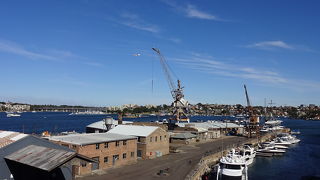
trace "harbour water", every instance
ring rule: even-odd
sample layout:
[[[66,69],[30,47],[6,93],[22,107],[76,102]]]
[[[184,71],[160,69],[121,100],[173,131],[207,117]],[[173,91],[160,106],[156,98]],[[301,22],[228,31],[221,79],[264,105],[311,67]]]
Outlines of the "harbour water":
[[[292,129],[298,129],[302,133],[298,137],[302,141],[298,144],[291,147],[283,156],[277,157],[257,157],[254,162],[250,167],[248,172],[250,180],[279,179],[283,180],[286,179],[308,179],[307,176],[320,176],[320,169],[318,165],[320,161],[320,121],[310,121],[286,119],[283,119],[283,125]],[[21,117],[6,117],[6,114],[1,112],[0,115],[0,130],[6,130],[30,133],[36,133],[38,134],[44,131],[57,132],[69,131],[84,132],[87,125],[100,120],[111,115],[78,115],[72,116],[68,113],[60,112],[46,112],[30,113],[32,112],[22,113]],[[191,117],[191,121],[195,121],[200,120],[204,121],[209,120],[217,120],[226,119],[226,117],[221,116],[217,117],[199,116]],[[155,116],[150,117],[126,119],[123,120],[142,121],[153,121],[160,120],[167,117],[159,118]]]
[[[274,157],[256,157],[255,161],[249,169],[248,172],[250,180],[260,179],[281,179],[283,180],[288,179],[292,180],[299,179],[320,179],[320,167],[318,166],[320,159],[320,121],[309,121],[301,120],[283,119],[283,125],[292,129],[296,129],[300,130],[301,134],[296,136],[302,141],[288,149],[286,153],[282,156]],[[315,176],[318,178],[312,177],[309,176]]]

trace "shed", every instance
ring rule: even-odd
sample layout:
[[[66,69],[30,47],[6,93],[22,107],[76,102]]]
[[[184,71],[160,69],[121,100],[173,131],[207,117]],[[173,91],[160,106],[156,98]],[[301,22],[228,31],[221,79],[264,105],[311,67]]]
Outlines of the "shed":
[[[0,179],[6,179],[8,180],[13,178],[17,180],[21,179],[72,179],[73,176],[72,171],[72,163],[89,162],[94,162],[93,160],[77,154],[72,150],[66,147],[61,146],[40,138],[35,136],[30,135],[26,135],[18,140],[0,148]],[[59,155],[63,154],[67,155],[60,158],[56,158],[57,156],[50,158],[50,154],[42,155],[38,152],[36,156],[30,156],[27,162],[21,155],[21,162],[14,158],[16,154],[21,154],[26,151],[32,152],[50,149],[51,155]],[[32,175],[38,175],[33,172],[41,172],[37,178]],[[57,162],[61,162],[65,162],[61,165]],[[33,147],[38,147],[33,150],[32,148]],[[38,162],[34,164],[33,162]]]

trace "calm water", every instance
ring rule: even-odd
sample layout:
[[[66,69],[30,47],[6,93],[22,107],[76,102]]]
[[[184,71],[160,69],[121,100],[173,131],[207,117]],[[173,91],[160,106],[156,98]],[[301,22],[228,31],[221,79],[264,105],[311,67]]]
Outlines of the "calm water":
[[[85,132],[85,127],[90,124],[94,122],[99,121],[106,117],[111,116],[117,119],[117,115],[68,115],[71,113],[63,112],[42,112],[32,113],[30,112],[22,113],[20,117],[6,117],[6,113],[0,111],[0,129],[3,130],[17,131],[20,132],[41,134],[44,131],[48,131],[56,133],[57,132],[71,131],[75,130],[77,132]],[[133,118],[124,118],[124,120],[133,121],[152,121],[161,120],[168,117],[164,116],[164,117],[151,116],[153,117]],[[215,120],[222,120],[227,118],[223,116],[217,117],[199,116],[195,116],[190,118],[192,122],[193,121],[200,120],[205,121],[214,119]]]
[[[250,180],[261,179],[280,179],[284,180],[288,179],[293,180],[298,179],[302,179],[303,176],[320,176],[320,168],[319,164],[320,160],[320,121],[309,121],[299,120],[283,119],[283,125],[292,129],[300,129],[301,134],[296,136],[302,141],[300,143],[291,147],[283,156],[279,157],[257,157],[251,167],[250,166],[248,171]]]
[[[257,157],[252,165],[249,169],[249,179],[252,180],[273,179],[271,180],[279,179],[284,180],[288,179],[292,180],[299,179],[303,176],[320,175],[320,167],[318,162],[320,162],[320,121],[307,121],[299,120],[283,119],[284,125],[292,129],[299,129],[302,135],[296,135],[301,139],[300,143],[294,146],[287,151],[284,156],[267,158]],[[23,113],[20,117],[13,117],[7,118],[5,113],[0,113],[0,130],[8,130],[29,133],[40,133],[47,130],[51,132],[75,131],[80,132],[84,132],[87,125],[100,120],[111,115],[98,115],[92,116],[84,115],[70,116],[69,113],[55,112]],[[195,121],[200,120],[204,121],[209,120],[219,120],[226,119],[226,117],[212,117],[197,116],[191,117],[191,121]],[[130,119],[125,119],[123,120],[140,121],[160,120],[167,117],[146,117],[148,118]]]

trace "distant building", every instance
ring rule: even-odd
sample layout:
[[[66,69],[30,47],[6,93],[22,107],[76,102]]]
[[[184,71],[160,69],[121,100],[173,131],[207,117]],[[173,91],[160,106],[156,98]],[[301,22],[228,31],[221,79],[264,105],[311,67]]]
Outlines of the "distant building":
[[[52,136],[48,138],[52,142],[74,149],[78,153],[82,155],[87,156],[99,162],[100,163],[94,164],[82,164],[76,171],[76,175],[82,175],[90,173],[92,170],[101,169],[106,169],[112,167],[116,167],[128,164],[136,163],[137,159],[137,138],[133,136],[115,134],[113,133],[91,133],[89,134],[79,134],[63,136]]]
[[[169,153],[169,136],[167,132],[163,129],[159,127],[153,126],[149,126],[129,125],[119,125],[109,131],[111,133],[115,133],[119,134],[135,136],[138,138],[137,147],[137,155],[139,158],[146,159],[150,159],[158,157],[165,155]]]
[[[70,180],[74,178],[74,167],[84,163],[94,163],[95,161],[80,155],[68,148],[55,144],[43,139],[33,136],[10,131],[0,131],[0,140],[1,144],[0,151],[0,179],[13,179],[17,180],[40,179],[65,180],[63,179]]]

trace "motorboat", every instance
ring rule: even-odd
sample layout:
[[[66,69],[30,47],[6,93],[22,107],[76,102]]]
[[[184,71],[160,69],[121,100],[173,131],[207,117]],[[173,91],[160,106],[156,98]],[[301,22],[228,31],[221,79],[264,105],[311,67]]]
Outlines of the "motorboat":
[[[284,141],[288,142],[292,144],[296,144],[296,143],[300,142],[300,138],[299,140],[296,136],[288,134],[289,133],[282,133],[278,135],[279,138],[283,141]]]
[[[283,155],[286,151],[284,147],[279,145],[276,145],[279,147],[279,146],[283,148],[278,148],[276,146],[274,141],[270,141],[272,142],[268,142],[262,143],[263,144],[259,145],[259,149],[255,152],[257,152],[257,155],[262,155],[266,154],[273,155]]]
[[[248,179],[248,175],[247,170],[248,170],[245,156],[244,156],[237,154],[236,155],[235,149],[231,149],[233,150],[226,156],[221,158],[220,161],[217,172],[217,176],[216,178],[217,180],[226,179],[231,179],[246,180]]]
[[[22,115],[17,113],[12,112],[7,112],[7,117],[19,117]]]
[[[252,144],[244,144],[243,148],[242,149],[240,154],[245,156],[246,164],[248,166],[252,164],[254,159],[256,155],[256,152],[252,146]]]
[[[280,138],[282,137],[278,137],[274,139],[275,143],[275,145],[277,145],[288,146],[292,144],[289,140],[288,142],[288,138],[283,138],[285,137]]]

